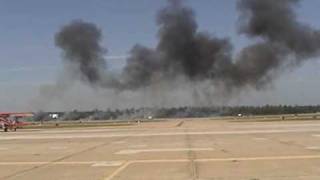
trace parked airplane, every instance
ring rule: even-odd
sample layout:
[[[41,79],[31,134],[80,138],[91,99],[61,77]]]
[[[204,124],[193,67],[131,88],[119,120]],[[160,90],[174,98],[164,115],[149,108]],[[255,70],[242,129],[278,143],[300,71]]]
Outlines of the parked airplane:
[[[0,113],[0,129],[1,127],[4,131],[5,132],[9,131],[7,130],[16,131],[17,129],[18,128],[24,126],[31,124],[30,123],[19,121],[20,118],[28,117],[32,117],[33,115],[33,113],[18,113],[6,112],[4,113]]]

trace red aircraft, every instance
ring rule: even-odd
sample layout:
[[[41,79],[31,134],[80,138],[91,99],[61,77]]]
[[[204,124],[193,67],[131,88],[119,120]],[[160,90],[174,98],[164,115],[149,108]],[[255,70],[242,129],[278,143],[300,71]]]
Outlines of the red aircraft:
[[[9,131],[7,130],[16,131],[17,128],[24,126],[31,124],[30,123],[19,121],[20,118],[28,117],[32,117],[33,115],[33,113],[9,113],[5,112],[7,113],[0,113],[0,128],[2,128],[5,132]]]

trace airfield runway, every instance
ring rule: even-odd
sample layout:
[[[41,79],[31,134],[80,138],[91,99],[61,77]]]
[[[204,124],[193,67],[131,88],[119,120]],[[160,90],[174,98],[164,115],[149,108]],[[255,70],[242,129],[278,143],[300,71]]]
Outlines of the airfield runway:
[[[315,180],[320,180],[320,121],[285,121],[263,122],[246,121],[240,122],[203,119],[179,119],[167,121],[143,123],[118,127],[75,128],[20,130],[18,132],[0,133],[0,179],[9,180],[113,180],[158,180],[162,179],[181,180],[209,179],[220,180],[290,180],[294,179]]]

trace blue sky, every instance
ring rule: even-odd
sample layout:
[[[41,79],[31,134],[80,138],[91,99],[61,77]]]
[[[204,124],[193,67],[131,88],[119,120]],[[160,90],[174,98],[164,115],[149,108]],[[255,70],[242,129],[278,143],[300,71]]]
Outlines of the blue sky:
[[[61,62],[60,51],[54,45],[54,34],[65,24],[75,19],[81,19],[95,23],[103,30],[104,38],[103,44],[108,48],[108,56],[122,56],[126,54],[134,44],[138,43],[150,46],[155,46],[157,39],[156,40],[157,28],[155,22],[155,16],[158,10],[165,5],[166,1],[162,0],[153,1],[149,0],[55,0],[29,0],[25,1],[17,0],[0,0],[0,7],[0,88],[0,102],[9,102],[4,105],[0,105],[0,109],[20,109],[12,101],[16,101],[18,96],[21,101],[28,101],[22,95],[32,96],[40,85],[54,83],[56,78],[60,71],[61,67]],[[237,49],[241,48],[247,42],[245,38],[237,35],[236,28],[237,21],[236,0],[206,0],[196,1],[188,0],[185,2],[195,10],[200,30],[204,30],[221,37],[229,37]],[[285,97],[282,102],[294,104],[305,103],[303,104],[316,103],[312,98],[316,93],[312,94],[304,99],[293,101],[298,92],[306,93],[311,89],[310,85],[315,86],[316,90],[320,90],[318,81],[320,64],[314,61],[305,65],[299,69],[286,74],[279,80],[280,84],[285,83],[285,86],[276,84],[274,88],[265,94],[271,94],[279,92],[284,92],[286,87],[297,87],[298,89],[293,90],[292,96]],[[307,0],[303,0],[297,9],[300,20],[320,29],[319,13],[320,1]],[[111,67],[116,68],[122,64],[122,61],[118,59],[108,61]],[[310,87],[301,87],[296,84],[297,79]]]

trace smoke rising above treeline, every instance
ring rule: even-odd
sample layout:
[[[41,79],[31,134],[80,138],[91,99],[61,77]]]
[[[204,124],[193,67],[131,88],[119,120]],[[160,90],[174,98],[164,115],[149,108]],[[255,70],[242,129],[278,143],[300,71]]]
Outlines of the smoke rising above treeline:
[[[252,43],[234,55],[233,46],[227,38],[216,37],[209,32],[199,30],[195,17],[195,13],[191,8],[184,5],[182,0],[169,0],[167,6],[160,10],[157,14],[156,20],[158,28],[158,44],[154,49],[138,44],[131,49],[130,54],[126,60],[126,64],[121,73],[112,73],[108,68],[108,62],[104,58],[108,51],[101,44],[103,36],[101,30],[95,24],[81,20],[75,20],[63,27],[55,36],[55,45],[63,50],[65,68],[75,78],[82,81],[95,88],[110,89],[120,92],[127,91],[140,91],[147,87],[151,87],[160,82],[174,82],[181,77],[190,83],[209,82],[212,89],[215,93],[224,92],[223,96],[236,93],[247,88],[262,89],[276,78],[282,69],[291,68],[298,66],[305,61],[318,56],[320,48],[320,32],[307,25],[300,22],[296,16],[295,9],[300,0],[239,0],[236,5],[239,12],[239,23],[238,32],[252,40]]]

